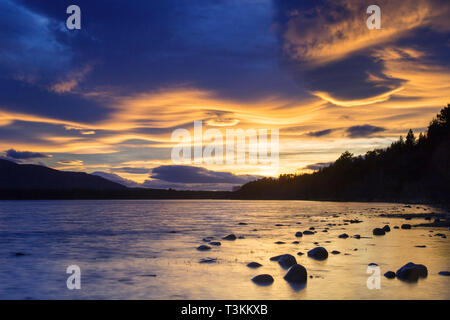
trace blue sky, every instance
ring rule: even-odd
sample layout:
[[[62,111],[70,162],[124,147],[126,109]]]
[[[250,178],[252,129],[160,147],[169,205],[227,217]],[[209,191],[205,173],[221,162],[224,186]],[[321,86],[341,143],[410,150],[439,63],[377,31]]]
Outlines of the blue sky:
[[[441,0],[377,1],[382,11],[382,30],[368,30],[365,25],[367,1],[195,0],[133,1],[50,1],[2,0],[0,6],[0,156],[22,162],[40,163],[57,169],[105,173],[149,186],[226,189],[259,176],[306,171],[315,165],[332,161],[346,149],[358,155],[377,147],[383,147],[411,128],[417,132],[423,131],[434,114],[449,102],[449,3]],[[225,124],[238,128],[275,128],[280,130],[280,167],[275,171],[259,166],[200,165],[195,168],[175,167],[170,158],[172,143],[169,136],[177,128],[191,129],[195,120],[202,120],[214,127]],[[66,30],[66,7],[76,3],[81,8],[82,30]],[[199,176],[188,182],[182,176]],[[225,182],[216,177],[233,176]]]

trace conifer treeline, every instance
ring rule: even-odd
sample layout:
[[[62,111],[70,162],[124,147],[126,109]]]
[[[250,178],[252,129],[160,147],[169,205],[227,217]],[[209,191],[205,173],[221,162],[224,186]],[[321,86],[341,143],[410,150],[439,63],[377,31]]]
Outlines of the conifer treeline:
[[[361,156],[355,156],[347,151],[342,154],[334,163],[311,174],[302,174],[298,175],[288,174],[282,175],[278,178],[265,178],[245,184],[235,194],[238,198],[253,199],[272,199],[351,200],[427,201],[450,202],[450,193],[450,103],[431,121],[425,134],[420,133],[417,139],[411,129],[404,140],[403,136],[386,149],[376,149]]]

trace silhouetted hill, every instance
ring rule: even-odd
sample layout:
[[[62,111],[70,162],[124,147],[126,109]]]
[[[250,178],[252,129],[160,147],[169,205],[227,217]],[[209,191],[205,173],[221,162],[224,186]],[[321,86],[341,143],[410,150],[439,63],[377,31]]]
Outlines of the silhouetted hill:
[[[158,189],[132,188],[128,188],[122,185],[98,176],[80,172],[68,172],[60,171],[37,165],[19,164],[9,161],[0,159],[0,199],[20,200],[27,199],[221,199],[230,198],[231,192],[187,191],[182,191]]]
[[[0,189],[7,190],[117,190],[126,189],[122,185],[97,176],[79,172],[68,172],[60,171],[49,168],[43,166],[27,164],[19,164],[9,161],[0,159]]]
[[[426,133],[421,134],[417,140],[411,129],[404,140],[402,136],[388,148],[370,151],[362,156],[353,156],[350,152],[345,152],[331,165],[311,174],[292,175],[281,175],[278,179],[272,178],[265,178],[248,183],[235,192],[234,197],[242,199],[292,199],[315,200],[364,201],[413,201],[450,202],[450,105],[447,105],[431,122]]]

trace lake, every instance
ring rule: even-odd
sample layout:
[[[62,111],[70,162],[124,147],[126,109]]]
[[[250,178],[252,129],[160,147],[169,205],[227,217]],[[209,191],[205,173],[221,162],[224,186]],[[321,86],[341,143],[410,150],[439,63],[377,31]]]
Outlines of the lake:
[[[440,209],[426,205],[410,205],[383,203],[360,203],[293,201],[175,200],[109,201],[0,201],[0,299],[450,299],[450,277],[438,275],[439,271],[450,270],[450,246],[448,229],[419,227],[406,230],[392,228],[404,223],[417,224],[426,220],[378,217],[383,213],[439,213]],[[298,263],[307,268],[308,278],[306,287],[294,288],[282,278],[287,272],[269,258],[286,253],[294,255]],[[410,261],[427,265],[428,277],[415,283],[408,283],[395,279],[387,279],[383,275],[387,270],[395,271]],[[65,271],[72,264],[81,268],[81,290],[69,290],[65,284],[69,275]],[[380,289],[367,289],[368,263],[377,263],[381,271]],[[308,257],[307,252],[317,246],[324,246],[330,253],[334,250],[341,251],[336,255],[330,254],[326,260],[317,261]],[[260,273],[273,275],[274,283],[269,286],[258,286],[250,280]],[[207,237],[221,242],[221,246],[212,246],[210,251],[198,251],[197,246],[209,244],[202,240]],[[382,236],[372,236],[372,229],[389,223],[391,231]],[[315,227],[316,234],[296,238],[294,233]],[[253,261],[263,264],[259,269],[249,269],[246,264]],[[228,241],[221,238],[232,233],[239,237],[234,241]],[[199,263],[204,258],[213,258],[215,262]],[[345,240],[337,237],[346,232],[350,237]],[[362,223],[346,223],[351,219],[359,219]],[[443,232],[448,238],[433,235]],[[360,239],[352,238],[356,234],[362,235]]]

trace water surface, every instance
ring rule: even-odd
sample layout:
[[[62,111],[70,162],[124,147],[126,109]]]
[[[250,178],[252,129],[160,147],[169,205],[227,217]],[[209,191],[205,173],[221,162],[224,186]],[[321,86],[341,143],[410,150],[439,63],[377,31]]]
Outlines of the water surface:
[[[433,228],[393,229],[394,225],[422,223],[422,219],[407,221],[403,219],[378,217],[382,213],[415,213],[440,212],[438,208],[422,205],[405,206],[401,204],[377,203],[349,203],[294,201],[254,201],[198,200],[139,201],[0,201],[0,299],[337,299],[450,299],[450,278],[438,275],[439,271],[450,270],[448,229]],[[366,284],[368,263],[378,263],[382,274],[390,270],[395,271],[409,261],[425,264],[428,268],[429,276],[413,284],[382,278],[380,290],[369,290]],[[296,255],[297,262],[305,266],[310,276],[304,288],[293,288],[282,278],[286,272],[275,262],[269,261],[270,257],[285,253]],[[81,290],[68,290],[66,286],[66,267],[77,264],[81,269]],[[329,251],[338,250],[342,254],[330,255],[326,261],[316,261],[306,256],[307,251],[317,246],[314,241]],[[275,280],[271,286],[259,287],[249,279],[261,273],[271,274]],[[206,252],[196,250],[204,237],[213,237],[223,244]],[[372,237],[372,229],[389,223],[392,231],[381,237]],[[296,239],[295,232],[306,230],[313,226],[318,233]],[[244,238],[233,242],[220,239],[231,232]],[[255,271],[245,265],[253,260],[264,265]],[[364,238],[338,239],[343,232],[350,235],[359,234]],[[208,257],[218,259],[215,263],[199,263],[200,259]],[[360,219],[363,223],[345,224],[345,219]],[[447,240],[433,235],[437,232],[447,234]],[[321,232],[328,224],[337,224],[325,232]],[[275,244],[279,240],[286,244]],[[297,252],[306,253],[298,257]]]

